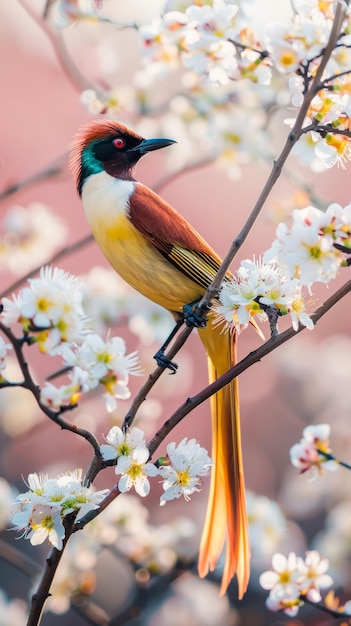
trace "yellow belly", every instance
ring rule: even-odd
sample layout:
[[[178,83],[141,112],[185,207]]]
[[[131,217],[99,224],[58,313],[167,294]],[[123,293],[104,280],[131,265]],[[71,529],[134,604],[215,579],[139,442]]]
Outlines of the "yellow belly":
[[[188,278],[168,261],[158,250],[139,233],[125,215],[121,214],[114,217],[113,221],[97,219],[90,225],[94,236],[100,248],[116,272],[131,286],[151,300],[171,311],[177,312],[182,311],[183,306],[196,300],[202,296],[204,292],[203,288]]]

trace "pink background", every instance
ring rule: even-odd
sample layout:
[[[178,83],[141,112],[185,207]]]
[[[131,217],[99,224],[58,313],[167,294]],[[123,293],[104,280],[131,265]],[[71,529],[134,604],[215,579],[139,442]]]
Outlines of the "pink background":
[[[0,75],[1,95],[1,189],[35,174],[64,154],[78,127],[93,118],[81,106],[78,93],[58,64],[49,41],[17,3],[3,3],[0,8]],[[243,441],[247,486],[254,491],[275,498],[279,494],[283,474],[290,471],[288,456],[290,446],[300,439],[304,423],[302,414],[296,411],[289,395],[289,378],[284,384],[280,370],[285,355],[289,359],[289,348],[282,347],[277,354],[272,354],[243,374],[240,380],[242,407]],[[231,241],[242,226],[268,174],[268,166],[254,164],[243,169],[242,179],[233,182],[215,165],[197,170],[178,178],[162,190],[162,195],[185,216],[221,255],[225,254]],[[61,471],[79,466],[86,467],[90,460],[90,450],[87,444],[68,433],[60,432],[54,424],[44,422],[16,439],[3,438],[0,466],[0,473],[21,489],[21,475],[51,467]],[[0,204],[1,216],[14,203],[25,206],[34,201],[45,203],[64,219],[69,229],[69,244],[88,234],[88,227],[66,164],[61,174],[55,178],[26,188]],[[197,338],[193,335],[186,347],[184,356],[177,359],[181,366],[184,358],[187,376],[178,375],[166,381],[167,386],[174,385],[171,392],[162,396],[163,408],[162,416],[166,418],[188,396],[206,386],[206,361]],[[274,225],[270,217],[279,199],[290,194],[292,187],[284,178],[279,181],[248,240],[240,251],[238,259],[259,255],[270,243],[274,235]],[[314,185],[320,197],[344,204],[349,202],[349,170],[334,169],[322,175],[314,175],[298,166],[292,159],[289,163],[292,170],[300,172]],[[306,330],[294,340],[303,359],[304,345],[316,344],[330,333],[349,333],[349,297],[335,307],[331,315],[322,320],[312,335]],[[86,47],[80,33],[90,26],[70,27],[67,37],[75,61],[90,81],[95,79],[94,50],[88,33]],[[184,436],[194,436],[205,446],[210,446],[210,422],[208,405],[200,407],[180,425],[172,438],[179,440]],[[96,245],[92,243],[80,252],[64,258],[58,265],[73,273],[86,273],[93,265],[107,265]],[[138,168],[138,178],[151,187],[165,174],[165,153],[146,158]],[[153,506],[153,520],[161,520],[173,515],[175,510],[202,519],[206,488],[204,494],[195,498],[190,506],[182,502],[163,511]],[[254,332],[249,330],[240,337],[239,352],[243,357],[261,342]],[[107,431],[112,422],[101,403],[95,432],[98,437]],[[275,142],[278,150],[286,137],[286,127],[277,121]],[[0,275],[0,290],[9,286],[16,278],[3,271]],[[112,470],[98,478],[97,485],[101,487],[114,483]],[[35,357],[35,365],[40,379],[45,373],[42,360]],[[137,348],[135,337],[130,339],[129,350]],[[128,403],[119,402],[119,410],[122,415]],[[321,299],[331,293],[320,287]],[[323,370],[310,374],[323,377]],[[349,433],[345,428],[345,440],[349,442]],[[133,382],[134,389],[138,388],[139,380]],[[333,290],[341,280],[330,286]],[[281,328],[288,324],[284,319]],[[31,349],[30,362],[34,358]]]

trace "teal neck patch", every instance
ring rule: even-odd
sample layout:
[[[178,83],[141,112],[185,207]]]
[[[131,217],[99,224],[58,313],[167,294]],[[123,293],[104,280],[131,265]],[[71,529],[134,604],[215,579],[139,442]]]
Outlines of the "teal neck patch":
[[[92,142],[83,150],[81,158],[81,169],[79,179],[78,191],[81,195],[82,188],[86,180],[90,175],[99,173],[105,170],[102,162],[97,159],[94,154],[94,145],[99,142]]]

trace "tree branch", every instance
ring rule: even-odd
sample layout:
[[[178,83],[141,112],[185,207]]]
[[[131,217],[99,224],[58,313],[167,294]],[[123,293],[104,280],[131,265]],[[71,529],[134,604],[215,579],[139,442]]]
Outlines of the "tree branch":
[[[40,387],[34,383],[26,360],[23,353],[23,341],[17,338],[7,326],[0,322],[0,329],[9,340],[13,347],[24,380],[17,385],[30,391],[34,397],[41,411],[52,421],[58,425],[61,429],[69,431],[87,440],[89,444],[93,447],[95,454],[100,458],[100,447],[98,441],[91,432],[85,429],[79,428],[75,425],[68,422],[62,417],[62,412],[53,410],[43,404],[40,399]]]
[[[90,510],[86,515],[82,517],[76,522],[72,531],[73,533],[77,531],[82,530],[85,526],[99,515],[100,515],[102,511],[106,509],[120,494],[119,488],[115,485],[101,502],[98,509]]]
[[[320,78],[329,59],[339,32],[335,24],[339,24],[341,8],[339,4],[336,10],[335,21],[332,28],[328,44],[325,50],[326,57],[322,58],[318,69],[309,91],[305,96],[304,101],[300,109],[294,125],[278,158],[274,163],[270,174],[247,220],[239,234],[233,242],[214,279],[208,288],[201,302],[197,308],[200,316],[204,315],[212,300],[217,294],[223,279],[232,261],[243,244],[252,228],[266,200],[271,192],[281,173],[283,167],[293,147],[298,140],[302,132],[303,125],[309,106],[319,89]],[[123,422],[123,427],[130,427],[139,408],[149,392],[165,369],[158,367],[152,373],[135,398]],[[183,345],[193,329],[186,327],[182,331],[173,345],[166,355],[171,361]]]
[[[95,240],[92,234],[90,234],[85,237],[72,244],[66,246],[54,254],[52,256],[45,265],[50,265],[55,263],[59,260],[65,256],[76,252],[86,245]],[[0,299],[11,294],[21,287],[21,285],[33,276],[39,273],[41,268],[42,268],[43,264],[40,265],[34,268],[21,277],[0,293]]]
[[[260,361],[271,352],[279,347],[298,334],[307,329],[301,324],[296,332],[292,327],[276,336],[271,338],[231,368],[227,372],[194,396],[187,399],[162,426],[149,443],[150,456],[153,456],[160,444],[179,422],[195,408],[213,395],[254,364]],[[325,314],[351,291],[351,279],[324,302],[311,317],[315,325]]]
[[[31,558],[23,552],[19,550],[7,542],[0,538],[0,555],[1,559],[5,560],[18,570],[27,575],[31,578],[35,578],[37,575],[41,573],[41,565],[35,560]]]
[[[66,153],[60,156],[47,167],[40,171],[16,183],[13,183],[7,186],[0,194],[0,202],[4,201],[10,196],[17,193],[23,189],[30,186],[43,181],[47,179],[55,177],[59,175],[63,172],[64,167],[67,157]]]
[[[305,118],[312,100],[317,94],[320,89],[320,81],[326,66],[329,60],[338,38],[345,15],[345,9],[341,4],[337,4],[334,20],[329,39],[309,90],[305,95],[303,102],[299,111],[293,127],[290,132],[279,156],[274,163],[270,174],[247,220],[239,234],[234,240],[215,278],[208,289],[202,301],[203,305],[208,305],[217,293],[221,283],[232,261],[245,241],[274,186],[281,174],[284,165],[294,146],[300,138]]]
[[[186,174],[212,164],[215,160],[215,156],[212,155],[187,164],[182,167],[176,171],[168,173],[153,185],[153,190],[158,193],[165,187],[184,174]]]
[[[292,327],[273,337],[252,352],[215,381],[207,386],[196,395],[187,399],[162,426],[156,433],[148,445],[151,458],[165,438],[191,411],[209,398],[254,364],[260,361],[271,352],[307,328],[301,325],[296,332]],[[341,300],[351,292],[351,279],[326,300],[311,317],[315,325],[325,315]],[[164,368],[156,368],[138,394],[125,418],[122,427],[130,427],[137,409],[146,397],[148,389],[152,387]],[[81,529],[101,513],[120,493],[116,484],[114,487],[101,503],[99,509],[90,511],[76,523],[73,532]],[[166,354],[172,358],[177,350],[176,345]],[[185,328],[187,336],[192,329]],[[179,344],[182,339],[179,335]],[[103,465],[99,465],[102,470]]]
[[[130,428],[138,410],[150,391],[162,374],[166,371],[164,367],[159,367],[158,365],[150,375],[135,397],[128,412],[125,416],[122,427],[122,429]],[[194,328],[186,326],[180,332],[170,348],[165,355],[166,360],[172,361],[186,341]]]
[[[54,547],[51,548],[48,558],[46,560],[46,566],[43,571],[36,593],[32,595],[30,611],[28,618],[27,626],[37,626],[40,622],[43,609],[46,601],[50,594],[49,592],[54,577],[61,559],[64,553],[64,549],[71,535],[74,524],[74,515],[71,514],[65,518],[64,524],[65,526],[65,538],[64,538],[62,550],[59,550]]]
[[[64,74],[69,80],[75,89],[80,92],[87,89],[96,89],[97,93],[101,93],[101,89],[96,88],[91,82],[87,80],[74,63],[66,48],[63,38],[60,33],[53,31],[43,17],[39,15],[29,6],[25,0],[18,0],[22,7],[45,34],[49,39],[55,53],[57,59],[62,69]]]

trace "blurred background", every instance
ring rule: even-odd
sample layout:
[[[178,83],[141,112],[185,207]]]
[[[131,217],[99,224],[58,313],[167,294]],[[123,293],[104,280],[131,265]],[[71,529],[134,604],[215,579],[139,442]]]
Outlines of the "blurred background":
[[[252,89],[231,86],[234,96],[218,114],[216,134],[211,108],[220,107],[213,94],[202,95],[191,108],[181,96],[185,83],[180,70],[148,72],[135,28],[119,28],[107,21],[68,20],[66,8],[56,14],[58,2],[16,1],[0,5],[0,82],[1,86],[0,293],[10,295],[20,277],[44,264],[58,251],[86,237],[90,233],[68,167],[68,147],[79,126],[104,113],[100,93],[106,94],[106,116],[126,122],[147,136],[165,135],[177,139],[177,144],[140,162],[137,178],[158,192],[188,219],[220,255],[224,255],[251,210],[288,132],[283,119],[291,116],[283,85],[273,85],[281,100],[273,106],[273,96],[267,89],[264,121]],[[158,507],[161,486],[156,484],[149,498],[142,501],[130,495],[119,499],[83,538],[73,538],[71,551],[56,580],[56,594],[43,618],[42,625],[103,623],[153,626],[200,625],[330,624],[332,619],[306,606],[294,620],[265,610],[266,593],[258,585],[259,574],[270,566],[272,554],[317,548],[329,560],[336,587],[343,598],[351,598],[351,507],[346,470],[330,473],[311,483],[295,471],[289,463],[289,450],[307,424],[328,422],[332,428],[331,445],[336,457],[349,461],[351,437],[348,425],[351,401],[351,347],[348,296],[324,317],[313,332],[305,331],[244,373],[240,379],[243,448],[252,538],[252,577],[248,594],[238,604],[234,580],[226,598],[218,598],[219,571],[203,582],[196,577],[196,558],[209,481],[205,478],[202,492],[194,495],[190,503],[180,500]],[[24,483],[29,472],[47,472],[52,476],[77,467],[88,468],[92,452],[86,441],[62,431],[39,412],[31,395],[20,389],[2,389],[0,401],[0,515],[2,522],[0,553],[0,603],[8,616],[7,624],[23,624],[22,604],[33,590],[40,563],[45,561],[48,545],[35,547],[6,530],[9,504],[18,492],[27,490]],[[146,375],[154,368],[153,355],[172,325],[167,315],[135,295],[112,273],[95,243],[91,242],[63,256],[54,264],[87,280],[86,307],[104,333],[109,326],[127,340],[128,352],[137,349]],[[237,260],[258,256],[271,245],[278,222],[288,217],[292,210],[312,203],[322,208],[332,201],[345,205],[350,201],[348,170],[335,169],[317,173],[290,157],[286,172],[276,185]],[[176,376],[163,375],[142,407],[136,423],[150,437],[186,398],[200,391],[207,383],[206,361],[195,331],[177,358],[179,369]],[[80,426],[92,430],[101,443],[112,425],[121,424],[130,402],[120,400],[116,411],[108,415],[101,395],[88,396],[69,417]],[[155,0],[104,0],[103,15],[122,24],[150,24],[164,4]],[[251,118],[253,138],[257,132],[257,153],[251,148],[242,151],[218,145],[224,109],[235,129],[235,109],[228,111],[229,105],[242,110],[239,126]],[[193,436],[210,451],[210,410],[206,402],[189,415],[163,444],[161,454],[169,441]],[[290,2],[267,2],[249,3],[259,29],[271,20],[287,20]],[[35,346],[27,350],[27,357],[39,383],[60,364],[60,360],[40,355]],[[243,357],[260,344],[260,338],[249,328],[239,339],[239,357]],[[115,477],[112,467],[100,475],[95,483],[100,489],[114,485]],[[331,293],[322,285],[314,296],[316,307]],[[16,379],[16,362],[10,358],[7,371]],[[131,380],[132,395],[144,379]],[[345,280],[344,274],[330,286],[333,290]],[[42,16],[46,3],[50,9],[47,21]],[[290,323],[283,319],[281,330]]]

